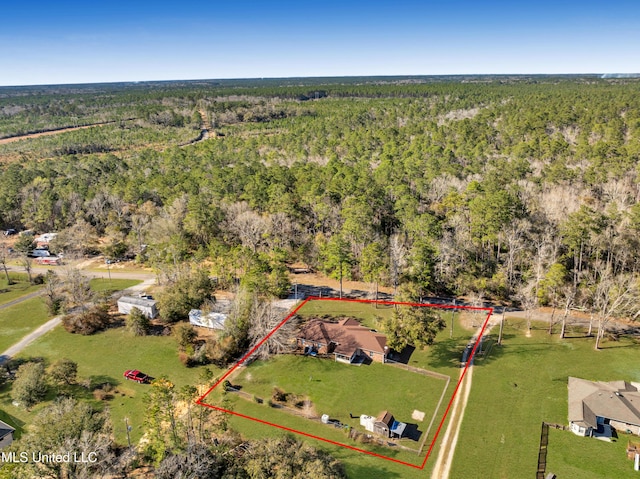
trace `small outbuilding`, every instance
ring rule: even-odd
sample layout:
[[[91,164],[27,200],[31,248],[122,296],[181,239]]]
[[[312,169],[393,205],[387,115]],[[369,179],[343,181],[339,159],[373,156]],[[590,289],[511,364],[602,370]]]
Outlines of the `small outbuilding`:
[[[227,315],[223,313],[213,312],[203,314],[202,310],[196,309],[192,309],[189,313],[189,320],[192,325],[204,327],[219,330],[223,330],[225,326]]]
[[[394,422],[394,418],[392,414],[387,411],[383,411],[376,419],[374,423],[374,431],[375,433],[385,437],[391,437],[391,428]]]
[[[158,314],[157,308],[155,300],[146,298],[139,298],[128,296],[123,296],[117,300],[118,312],[122,314],[130,314],[133,308],[136,308],[142,312],[147,318],[151,319],[155,318]]]
[[[8,446],[12,444],[13,440],[13,434],[15,430],[14,428],[2,421],[0,421],[0,449]]]

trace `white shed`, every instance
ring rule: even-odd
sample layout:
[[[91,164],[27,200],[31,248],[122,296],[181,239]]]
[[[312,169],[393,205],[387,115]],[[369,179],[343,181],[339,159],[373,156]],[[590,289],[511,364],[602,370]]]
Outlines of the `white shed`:
[[[374,432],[374,425],[376,418],[371,416],[365,415],[361,415],[360,418],[360,425],[364,427],[367,431]]]
[[[129,314],[133,308],[139,309],[144,315],[150,319],[155,318],[158,314],[155,300],[144,298],[139,298],[127,296],[122,296],[117,302],[119,314]]]

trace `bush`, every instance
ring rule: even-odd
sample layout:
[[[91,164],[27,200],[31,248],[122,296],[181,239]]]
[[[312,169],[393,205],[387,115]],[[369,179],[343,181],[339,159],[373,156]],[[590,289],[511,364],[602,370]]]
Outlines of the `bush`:
[[[190,346],[192,346],[194,341],[197,337],[197,333],[191,324],[185,323],[181,323],[176,325],[173,329],[173,336],[177,339],[179,348],[181,351],[185,351]]]
[[[44,399],[47,391],[47,387],[44,374],[45,369],[43,363],[30,362],[20,365],[16,373],[16,377],[11,392],[11,397],[28,408]]]
[[[136,336],[144,336],[148,334],[150,330],[151,326],[151,322],[149,318],[144,315],[138,308],[133,308],[129,314],[126,319],[126,328]]]
[[[175,282],[158,295],[158,304],[161,317],[168,322],[175,322],[181,319],[187,318],[188,314],[191,309],[198,308],[207,301],[215,300],[213,295],[214,285],[208,275],[208,271],[201,269],[194,269],[192,270],[185,270],[180,272]]]
[[[275,402],[286,402],[289,395],[278,387],[274,387],[273,389],[272,396],[272,400]]]
[[[93,306],[84,312],[66,315],[62,319],[62,325],[68,332],[76,334],[89,335],[106,328],[110,322],[110,317],[108,313],[108,304]]]
[[[77,363],[69,359],[63,358],[53,363],[49,370],[49,375],[53,381],[59,384],[65,384],[69,385],[75,383],[77,378]]]

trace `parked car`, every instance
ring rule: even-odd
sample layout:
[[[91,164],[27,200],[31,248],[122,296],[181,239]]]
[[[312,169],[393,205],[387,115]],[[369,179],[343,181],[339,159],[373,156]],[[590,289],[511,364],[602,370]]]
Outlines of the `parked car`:
[[[11,229],[7,229],[4,233],[5,236],[8,236],[17,234],[17,231],[15,229],[9,228]]]
[[[46,249],[42,248],[35,248],[30,254],[30,256],[35,257],[47,257],[51,256],[50,252]]]
[[[132,380],[137,382],[141,384],[148,382],[149,378],[146,374],[143,373],[138,370],[128,370],[124,372],[124,375],[125,379]]]

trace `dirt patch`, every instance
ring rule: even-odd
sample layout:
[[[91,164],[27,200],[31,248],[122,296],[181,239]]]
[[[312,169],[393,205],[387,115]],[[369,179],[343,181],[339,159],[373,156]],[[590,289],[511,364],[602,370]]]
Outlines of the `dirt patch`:
[[[317,273],[290,273],[289,277],[292,284],[300,284],[312,286],[322,286],[331,288],[335,290],[339,290],[340,285],[339,281]],[[359,281],[353,281],[343,280],[343,292],[347,294],[353,290],[364,291],[369,292],[373,294],[375,291],[375,284]],[[379,293],[392,294],[394,289],[391,287],[379,286],[378,289]]]

